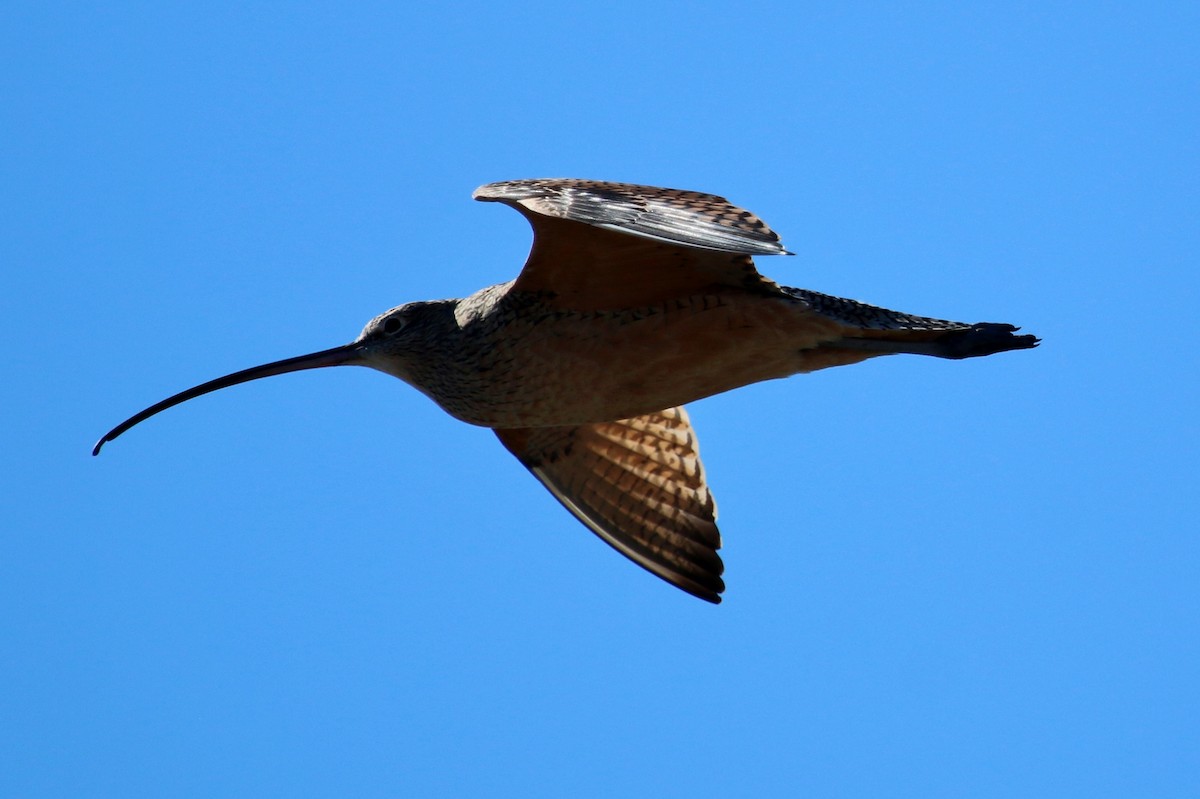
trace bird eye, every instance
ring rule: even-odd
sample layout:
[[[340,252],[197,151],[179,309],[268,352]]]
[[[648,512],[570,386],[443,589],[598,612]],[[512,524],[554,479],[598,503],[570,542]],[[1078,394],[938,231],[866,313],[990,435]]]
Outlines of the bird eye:
[[[397,332],[404,327],[404,321],[398,316],[392,316],[385,320],[382,327],[384,333],[389,335]]]

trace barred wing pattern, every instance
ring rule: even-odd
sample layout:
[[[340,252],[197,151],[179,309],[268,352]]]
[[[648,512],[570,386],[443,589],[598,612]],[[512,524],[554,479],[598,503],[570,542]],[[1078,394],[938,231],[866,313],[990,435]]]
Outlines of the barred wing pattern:
[[[756,271],[751,255],[787,254],[775,233],[755,215],[711,194],[638,185],[573,179],[535,179],[493,183],[478,188],[473,195],[476,200],[505,203],[522,213],[533,227],[533,246],[524,268],[512,287],[514,291],[537,293],[546,304],[575,311],[597,311],[657,305],[674,299],[705,293],[721,286],[774,294],[779,288]]]
[[[629,419],[571,427],[495,430],[502,443],[529,469],[570,512],[607,543],[645,569],[689,593],[710,602],[719,603],[724,584],[722,580],[723,564],[716,550],[720,547],[715,504],[707,485],[693,429],[682,406]]]
[[[699,192],[640,185],[578,179],[527,179],[488,184],[475,190],[474,199],[508,204],[522,211],[579,222],[596,227],[688,247],[752,255],[786,254],[777,234],[753,213],[730,203],[723,197]]]

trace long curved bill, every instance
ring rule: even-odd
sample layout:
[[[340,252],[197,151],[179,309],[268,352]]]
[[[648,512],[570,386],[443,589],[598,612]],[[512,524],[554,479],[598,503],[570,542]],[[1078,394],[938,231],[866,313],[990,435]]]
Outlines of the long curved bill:
[[[286,359],[242,370],[204,383],[174,395],[155,404],[136,414],[115,427],[98,440],[92,452],[93,456],[98,455],[103,445],[119,436],[132,427],[162,411],[189,400],[227,387],[262,378],[303,370],[344,365],[363,365],[362,351],[360,345],[353,343],[317,352]]]

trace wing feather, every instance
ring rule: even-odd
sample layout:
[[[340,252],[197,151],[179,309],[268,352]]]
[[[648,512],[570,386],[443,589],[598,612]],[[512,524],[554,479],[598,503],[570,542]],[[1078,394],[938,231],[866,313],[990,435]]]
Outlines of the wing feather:
[[[699,192],[633,184],[575,179],[531,179],[491,183],[476,189],[473,195],[476,200],[502,202],[524,211],[583,223],[605,229],[688,247],[751,255],[787,254],[777,234],[753,213],[730,203],[723,197]]]
[[[530,255],[512,289],[540,293],[545,302],[578,311],[644,307],[725,287],[778,293],[778,287],[757,272],[750,257],[754,255],[788,254],[773,231],[757,216],[715,195],[638,185],[570,179],[533,179],[488,184],[475,190],[474,199],[508,204],[524,214],[533,228],[534,240]]]
[[[717,604],[724,589],[715,503],[706,482],[694,434],[684,408],[674,408],[630,419],[572,427],[495,430],[500,440],[547,488],[577,518],[609,545],[652,573],[695,596]]]

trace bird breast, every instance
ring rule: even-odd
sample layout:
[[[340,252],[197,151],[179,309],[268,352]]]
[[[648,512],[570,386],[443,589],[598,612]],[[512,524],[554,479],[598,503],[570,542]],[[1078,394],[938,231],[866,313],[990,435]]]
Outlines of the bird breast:
[[[627,418],[669,408],[757,381],[788,376],[804,369],[798,352],[836,334],[837,324],[808,313],[803,304],[782,295],[774,297],[723,288],[642,308],[579,311],[555,306],[552,298],[511,290],[507,284],[491,287],[461,301],[455,311],[457,326],[454,346],[441,348],[439,357],[411,381],[450,414],[471,424],[504,428],[573,425]]]

